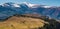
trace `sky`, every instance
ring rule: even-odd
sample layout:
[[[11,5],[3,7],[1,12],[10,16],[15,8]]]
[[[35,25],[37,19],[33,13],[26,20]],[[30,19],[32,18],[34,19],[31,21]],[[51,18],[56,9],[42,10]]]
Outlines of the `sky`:
[[[51,6],[60,6],[60,0],[0,0],[0,4],[1,4],[9,2],[20,3],[26,2],[34,4],[38,4]]]

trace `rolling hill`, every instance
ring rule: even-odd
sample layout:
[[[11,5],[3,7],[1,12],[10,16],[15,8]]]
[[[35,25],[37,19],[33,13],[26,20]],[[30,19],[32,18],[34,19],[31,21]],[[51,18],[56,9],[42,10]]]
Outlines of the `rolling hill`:
[[[19,16],[21,17],[13,16],[11,18],[10,16],[7,20],[0,22],[0,29],[32,29],[40,27],[40,28],[44,26],[46,24],[47,24],[49,23],[41,19],[33,18],[27,17],[23,17]]]

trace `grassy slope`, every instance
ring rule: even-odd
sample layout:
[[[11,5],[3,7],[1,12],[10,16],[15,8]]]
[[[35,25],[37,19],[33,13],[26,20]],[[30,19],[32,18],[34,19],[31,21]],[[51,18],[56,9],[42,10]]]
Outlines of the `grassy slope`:
[[[14,16],[10,18],[6,21],[2,22],[0,22],[0,29],[30,29],[34,28],[43,27],[45,23],[48,23],[43,20],[35,18],[25,17],[18,17]]]

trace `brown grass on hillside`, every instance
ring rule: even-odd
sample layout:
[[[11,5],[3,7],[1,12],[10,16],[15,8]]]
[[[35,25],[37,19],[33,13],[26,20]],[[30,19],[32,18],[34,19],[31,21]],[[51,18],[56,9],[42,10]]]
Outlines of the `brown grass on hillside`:
[[[43,20],[35,18],[25,17],[18,17],[14,16],[10,18],[6,21],[2,22],[0,22],[0,29],[30,29],[34,28],[43,27],[45,23],[48,23]]]

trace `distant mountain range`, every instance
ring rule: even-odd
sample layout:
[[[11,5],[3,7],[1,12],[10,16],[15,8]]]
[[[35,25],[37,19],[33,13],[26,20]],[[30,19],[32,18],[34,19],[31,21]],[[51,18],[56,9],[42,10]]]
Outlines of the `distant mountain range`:
[[[4,19],[8,17],[12,16],[16,14],[22,15],[23,14],[38,14],[43,16],[47,16],[51,18],[58,19],[59,21],[60,17],[60,7],[53,6],[49,6],[37,4],[33,4],[27,3],[26,2],[18,4],[10,2],[9,3],[5,3],[1,5],[0,6],[0,19]]]

